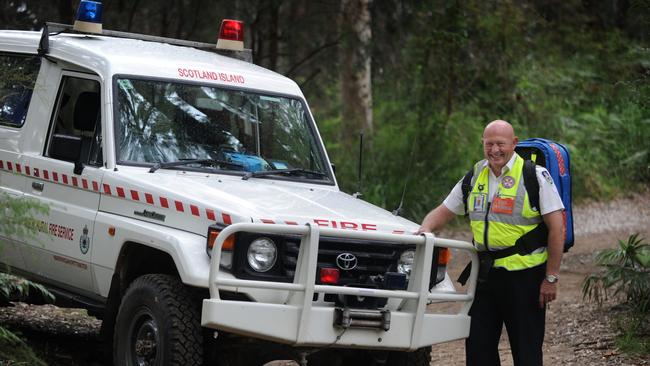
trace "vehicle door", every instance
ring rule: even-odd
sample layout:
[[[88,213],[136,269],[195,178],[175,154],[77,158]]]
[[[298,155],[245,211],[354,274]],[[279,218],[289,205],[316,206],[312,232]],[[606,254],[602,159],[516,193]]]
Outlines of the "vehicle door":
[[[25,195],[36,199],[49,206],[49,214],[41,217],[39,240],[25,246],[27,252],[24,256],[26,263],[47,281],[64,288],[68,285],[77,289],[94,290],[90,262],[93,245],[92,241],[94,220],[99,206],[100,194],[99,187],[103,176],[102,122],[101,83],[98,77],[81,73],[63,71],[42,155],[26,157],[25,164],[31,168],[25,187]]]

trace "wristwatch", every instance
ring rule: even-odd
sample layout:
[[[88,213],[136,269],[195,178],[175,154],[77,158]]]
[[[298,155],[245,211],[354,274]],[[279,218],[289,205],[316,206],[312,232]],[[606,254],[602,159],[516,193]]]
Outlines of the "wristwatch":
[[[545,280],[550,283],[554,283],[558,282],[558,276],[554,275],[546,275]]]

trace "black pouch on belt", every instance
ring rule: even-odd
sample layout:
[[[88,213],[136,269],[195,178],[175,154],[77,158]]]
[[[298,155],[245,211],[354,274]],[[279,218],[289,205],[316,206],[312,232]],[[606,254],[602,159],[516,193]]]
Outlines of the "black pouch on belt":
[[[483,252],[478,252],[479,264],[479,271],[477,279],[479,283],[485,282],[488,278],[489,272],[493,265],[495,259],[491,256],[489,252]],[[460,275],[457,280],[460,284],[464,286],[468,279],[471,271],[471,267],[472,263],[470,261],[466,266]]]
[[[478,282],[481,283],[487,281],[490,269],[491,269],[494,263],[494,259],[489,253],[485,252],[478,252],[479,260],[479,269]]]

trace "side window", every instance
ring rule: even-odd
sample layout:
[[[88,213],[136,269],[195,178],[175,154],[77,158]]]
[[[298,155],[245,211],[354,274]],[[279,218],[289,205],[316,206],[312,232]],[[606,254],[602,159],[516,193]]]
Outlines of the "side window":
[[[24,123],[41,62],[39,56],[23,55],[9,55],[0,53],[0,125],[5,125],[15,127],[21,127]]]
[[[94,80],[65,76],[62,81],[52,122],[51,133],[46,155],[52,158],[95,166],[101,166],[103,162],[102,147],[101,112],[100,83]]]

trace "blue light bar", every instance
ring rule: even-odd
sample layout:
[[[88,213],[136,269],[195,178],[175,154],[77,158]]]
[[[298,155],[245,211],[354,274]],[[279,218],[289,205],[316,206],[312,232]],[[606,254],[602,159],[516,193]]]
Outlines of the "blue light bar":
[[[82,0],[79,6],[76,20],[87,22],[96,23],[102,23],[102,3],[93,1]]]
[[[103,6],[101,2],[82,0],[79,5],[76,20],[73,29],[81,32],[100,33],[102,32],[102,10]]]

